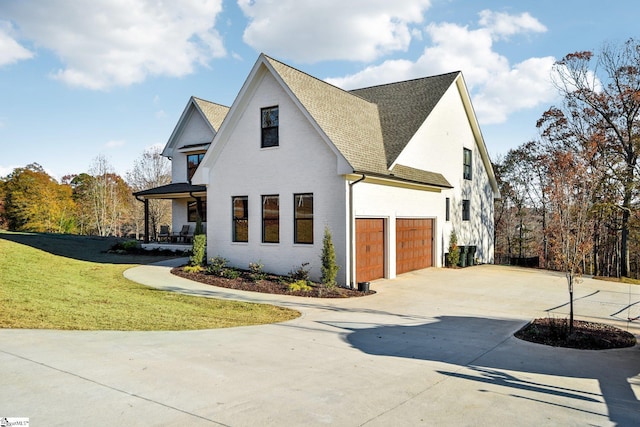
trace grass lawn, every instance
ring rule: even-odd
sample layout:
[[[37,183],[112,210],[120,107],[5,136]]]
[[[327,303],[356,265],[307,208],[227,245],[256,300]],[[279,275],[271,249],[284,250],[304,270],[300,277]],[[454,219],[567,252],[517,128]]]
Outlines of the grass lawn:
[[[134,330],[138,331],[204,329],[263,324],[285,321],[298,317],[299,312],[274,306],[187,296],[153,289],[131,282],[123,277],[123,271],[137,264],[142,264],[163,259],[159,257],[109,254],[105,251],[114,243],[113,239],[32,233],[12,233],[0,231],[0,328],[64,329],[71,330]]]

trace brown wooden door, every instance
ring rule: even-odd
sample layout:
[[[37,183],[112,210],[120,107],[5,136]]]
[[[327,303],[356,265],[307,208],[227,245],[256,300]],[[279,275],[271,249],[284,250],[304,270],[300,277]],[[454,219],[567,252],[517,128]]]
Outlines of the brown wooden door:
[[[356,278],[357,282],[364,282],[384,277],[385,245],[384,219],[377,219],[356,219]]]
[[[396,273],[399,274],[423,268],[431,267],[433,263],[433,219],[396,219]]]

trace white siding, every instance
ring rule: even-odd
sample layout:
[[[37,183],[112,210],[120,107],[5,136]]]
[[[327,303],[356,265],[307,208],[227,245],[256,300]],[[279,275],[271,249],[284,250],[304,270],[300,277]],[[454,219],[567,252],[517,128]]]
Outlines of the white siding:
[[[219,255],[229,259],[231,264],[240,268],[247,268],[249,262],[262,262],[265,271],[284,274],[306,262],[310,263],[312,278],[316,280],[320,278],[320,256],[325,225],[330,227],[336,249],[337,262],[341,267],[338,280],[342,284],[346,284],[346,218],[345,181],[336,173],[337,158],[289,96],[270,74],[266,73],[242,110],[235,111],[240,116],[213,165],[204,165],[210,168],[208,195],[208,257]],[[314,193],[314,245],[294,244],[294,197],[295,193]],[[280,244],[262,244],[261,195],[280,195]],[[232,208],[231,201],[233,196],[248,196],[249,222],[249,243],[232,243]],[[260,109],[266,107],[279,106],[279,147],[261,149]]]

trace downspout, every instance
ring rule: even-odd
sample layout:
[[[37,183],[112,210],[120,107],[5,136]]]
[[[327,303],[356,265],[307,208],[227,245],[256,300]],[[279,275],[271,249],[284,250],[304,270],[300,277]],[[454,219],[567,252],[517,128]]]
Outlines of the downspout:
[[[354,245],[355,235],[355,221],[353,205],[353,186],[366,179],[366,175],[362,173],[362,176],[357,180],[349,183],[349,246],[350,268],[350,286],[353,290],[356,279],[356,268],[355,249]]]

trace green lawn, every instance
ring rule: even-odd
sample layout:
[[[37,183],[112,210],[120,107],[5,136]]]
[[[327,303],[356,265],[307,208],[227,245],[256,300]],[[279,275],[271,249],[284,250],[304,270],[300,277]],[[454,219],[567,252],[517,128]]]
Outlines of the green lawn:
[[[138,259],[148,262],[152,257],[138,257],[126,255],[111,255],[104,252],[108,242],[102,239],[40,234],[25,234],[0,232],[0,328],[68,329],[74,330],[178,330],[219,328],[280,322],[299,317],[299,312],[269,305],[253,304],[187,296],[153,289],[131,282],[123,277],[123,271],[133,266]],[[73,253],[76,246],[77,256]]]

